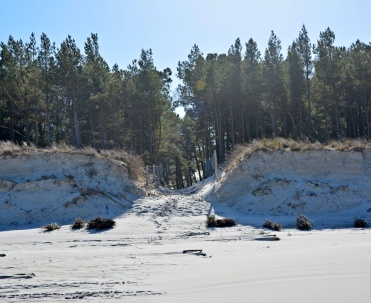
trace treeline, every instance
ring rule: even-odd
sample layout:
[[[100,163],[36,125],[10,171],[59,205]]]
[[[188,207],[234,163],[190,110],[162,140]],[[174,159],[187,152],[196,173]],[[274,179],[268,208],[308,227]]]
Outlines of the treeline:
[[[7,42],[0,42],[0,140],[7,140],[20,144],[32,144],[38,147],[47,147],[56,144],[66,144],[78,147],[90,146],[98,149],[122,149],[142,156],[146,164],[164,164],[164,182],[170,186],[184,187],[191,182],[196,164],[193,156],[187,156],[189,140],[183,140],[183,121],[175,114],[170,95],[171,73],[170,68],[160,71],[154,66],[152,50],[142,50],[138,59],[133,61],[126,69],[120,69],[117,64],[110,68],[100,53],[97,34],[92,34],[86,40],[83,52],[78,48],[74,39],[69,35],[58,47],[43,33],[38,44],[36,37],[32,33],[28,42],[17,40],[10,36]]]
[[[286,59],[281,52],[281,42],[272,30],[265,53],[261,54],[255,41],[251,39],[246,43],[244,53],[240,39],[236,40],[226,54],[212,54],[203,55],[198,46],[194,45],[186,61],[180,62],[178,66],[177,75],[184,82],[179,87],[179,102],[184,106],[195,125],[197,140],[208,154],[216,147],[219,160],[223,162],[226,151],[231,149],[234,145],[249,142],[255,138],[274,137],[285,137],[323,141],[355,137],[370,138],[371,126],[371,45],[357,41],[348,48],[334,46],[335,35],[329,27],[321,33],[316,44],[311,43],[304,24],[298,36],[288,49]]]
[[[348,48],[334,46],[335,35],[329,28],[321,33],[315,46],[311,43],[304,25],[298,37],[288,49],[286,58],[282,56],[281,43],[272,30],[267,47],[263,55],[259,51],[256,43],[252,38],[243,46],[238,38],[226,54],[203,54],[196,44],[186,60],[178,63],[177,77],[182,81],[177,90],[177,101],[170,98],[171,70],[158,71],[154,64],[151,50],[142,50],[138,59],[133,61],[125,70],[116,65],[110,68],[99,52],[98,36],[94,34],[87,38],[82,52],[78,47],[70,35],[57,47],[43,32],[39,44],[33,33],[27,43],[10,36],[7,42],[0,42],[0,139],[44,147],[57,143],[66,143],[77,147],[90,146],[100,149],[118,148],[141,155],[147,164],[164,164],[165,184],[181,188],[205,177],[210,167],[210,158],[216,148],[219,161],[223,162],[227,151],[237,144],[249,142],[255,138],[274,137],[278,136],[322,141],[357,137],[370,138],[371,124],[370,108],[371,88],[371,45],[357,41]],[[183,120],[174,113],[174,105],[182,104],[187,111]]]
[[[142,50],[139,59],[133,61],[125,71],[114,65],[111,69],[99,53],[98,36],[94,33],[86,41],[83,54],[70,36],[57,48],[45,34],[41,34],[40,45],[37,47],[36,36],[32,34],[29,42],[25,43],[10,36],[8,42],[0,44],[0,139],[34,144],[41,147],[63,142],[77,147],[90,146],[103,149],[120,148],[146,156],[149,162],[156,162],[161,141],[161,125],[164,115],[171,107],[169,93],[171,70],[158,71],[154,65],[151,50]]]

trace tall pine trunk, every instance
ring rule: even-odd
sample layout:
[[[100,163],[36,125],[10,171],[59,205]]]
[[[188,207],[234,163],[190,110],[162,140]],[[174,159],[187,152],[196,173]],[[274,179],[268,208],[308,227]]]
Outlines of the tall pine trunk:
[[[366,119],[366,123],[367,137],[369,139],[371,138],[370,135],[370,124],[368,114],[368,110],[367,97],[365,94],[364,99],[364,107]]]
[[[312,123],[311,106],[310,89],[310,81],[308,73],[307,73],[306,77],[307,89],[308,108],[308,131],[307,129],[308,134],[308,138],[310,138],[311,140],[312,134]]]
[[[73,113],[74,129],[75,139],[75,143],[77,147],[81,147],[82,146],[81,135],[79,124],[78,111],[77,113],[76,101],[74,100],[72,101]]]

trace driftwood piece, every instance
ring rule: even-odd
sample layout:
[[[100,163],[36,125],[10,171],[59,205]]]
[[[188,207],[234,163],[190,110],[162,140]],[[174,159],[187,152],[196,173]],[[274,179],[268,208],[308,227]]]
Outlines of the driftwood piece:
[[[34,273],[18,273],[20,274],[6,275],[0,275],[0,280],[3,279],[19,279],[23,278],[26,279],[30,279],[36,276]]]
[[[190,249],[188,250],[183,250],[183,254],[188,253],[193,253],[191,254],[206,256],[206,253],[204,253],[203,254],[202,249]]]
[[[275,235],[267,235],[265,236],[255,238],[255,240],[262,241],[278,241],[281,239]]]
[[[201,252],[202,252],[203,249],[190,249],[188,250],[183,250],[183,254],[186,253]]]

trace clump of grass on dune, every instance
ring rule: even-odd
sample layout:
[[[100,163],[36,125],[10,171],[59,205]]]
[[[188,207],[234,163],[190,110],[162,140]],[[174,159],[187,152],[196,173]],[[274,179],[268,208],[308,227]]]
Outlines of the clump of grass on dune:
[[[214,216],[216,215],[212,215],[208,217],[206,221],[206,226],[209,227],[231,227],[236,225],[236,221],[230,218],[224,218],[218,219]]]
[[[368,227],[368,224],[366,220],[362,218],[356,218],[354,221],[354,227],[357,228],[364,228]]]
[[[74,229],[80,229],[84,228],[85,224],[84,220],[80,218],[76,218],[76,219],[71,228]]]
[[[10,156],[18,154],[21,151],[22,147],[10,141],[0,141],[0,155]]]
[[[44,231],[49,232],[59,229],[60,229],[60,226],[56,223],[51,223],[49,224],[48,224],[43,227]]]
[[[90,220],[87,224],[87,229],[91,230],[93,229],[100,230],[109,229],[114,227],[116,223],[115,221],[109,218],[103,218],[97,217],[97,218]]]
[[[265,224],[264,222],[263,227],[273,230],[278,231],[282,230],[282,225],[277,223],[272,222],[268,220],[265,220]]]
[[[312,226],[310,221],[307,217],[302,214],[298,216],[297,215],[296,221],[296,225],[299,230],[308,230],[312,229]]]

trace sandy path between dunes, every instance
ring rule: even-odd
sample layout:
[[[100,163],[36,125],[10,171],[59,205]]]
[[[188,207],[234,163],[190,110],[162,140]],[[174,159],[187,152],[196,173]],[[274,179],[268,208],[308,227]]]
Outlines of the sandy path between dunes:
[[[40,228],[0,231],[0,252],[7,255],[0,258],[0,302],[64,302],[68,301],[89,302],[235,302],[318,302],[371,302],[370,262],[371,258],[371,230],[360,229],[317,230],[306,232],[289,229],[276,233],[281,241],[255,241],[263,230],[243,225],[225,229],[206,229],[204,225],[205,216],[211,207],[206,201],[189,196],[162,196],[138,200],[129,212],[116,219],[117,225],[114,229],[103,232],[71,231],[69,225],[50,233],[43,233]],[[186,249],[203,249],[207,256],[181,253]]]

